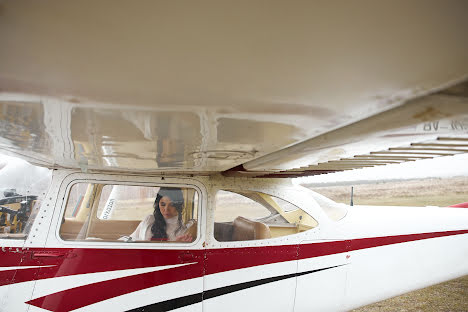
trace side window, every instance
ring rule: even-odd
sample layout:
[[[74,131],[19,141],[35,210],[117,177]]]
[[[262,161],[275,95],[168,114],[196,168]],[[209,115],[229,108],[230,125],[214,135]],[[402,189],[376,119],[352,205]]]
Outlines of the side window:
[[[69,193],[65,212],[59,232],[62,239],[72,241],[104,241],[137,242],[173,242],[186,243],[195,240],[197,236],[198,193],[194,188],[182,187],[115,185],[77,183],[72,186]]]
[[[284,236],[299,233],[313,228],[318,225],[317,221],[300,208],[282,199],[263,193],[251,191],[229,191],[219,190],[216,195],[215,219],[214,230],[214,236],[217,241],[235,241],[258,240]]]
[[[46,168],[34,166],[20,159],[8,156],[0,155],[0,239],[25,239],[29,233],[35,218],[39,210],[40,203],[51,183],[52,171]]]

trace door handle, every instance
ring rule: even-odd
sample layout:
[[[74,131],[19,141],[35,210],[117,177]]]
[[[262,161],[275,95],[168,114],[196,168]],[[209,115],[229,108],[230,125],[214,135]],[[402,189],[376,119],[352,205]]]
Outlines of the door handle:
[[[47,252],[43,251],[45,252],[33,252],[32,254],[32,258],[58,258],[65,257],[66,253],[60,252]]]

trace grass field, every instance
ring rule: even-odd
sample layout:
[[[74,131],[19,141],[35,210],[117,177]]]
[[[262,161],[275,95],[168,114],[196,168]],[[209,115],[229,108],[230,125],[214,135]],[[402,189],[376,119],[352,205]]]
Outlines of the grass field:
[[[468,201],[468,176],[446,179],[427,179],[423,180],[364,184],[354,185],[354,205],[360,205],[436,206],[446,206]],[[437,312],[441,311],[468,312],[468,275],[461,278],[383,301],[354,310],[352,312],[385,312],[410,311]],[[351,185],[345,186],[317,187],[310,188],[336,201],[349,204]]]
[[[358,184],[354,185],[354,205],[373,205],[426,206],[446,206],[468,201],[468,177],[457,177],[449,179],[432,179],[416,180],[393,182],[378,182],[370,184]],[[350,200],[351,184],[344,186],[316,187],[310,187],[315,191],[336,201],[349,204]]]

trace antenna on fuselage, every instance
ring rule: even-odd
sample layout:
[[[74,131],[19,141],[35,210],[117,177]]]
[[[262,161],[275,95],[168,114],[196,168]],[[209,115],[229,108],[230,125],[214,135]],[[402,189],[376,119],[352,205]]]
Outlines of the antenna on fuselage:
[[[355,187],[351,186],[351,193],[350,206],[353,206],[353,192],[354,188]]]

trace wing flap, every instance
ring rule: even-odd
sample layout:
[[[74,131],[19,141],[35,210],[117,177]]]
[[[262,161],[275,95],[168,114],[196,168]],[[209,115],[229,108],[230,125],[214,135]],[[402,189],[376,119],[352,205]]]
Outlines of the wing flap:
[[[406,162],[445,156],[453,156],[462,153],[468,153],[468,135],[467,137],[459,137],[455,138],[439,137],[434,140],[417,143],[412,143],[406,147],[390,148],[388,150],[371,152],[366,155],[357,155],[351,158],[345,158],[338,160],[325,162],[303,168],[299,170],[289,170],[268,174],[258,175],[258,177],[272,177],[279,178],[308,176],[357,169],[392,164],[397,164]],[[439,144],[438,142],[447,140],[454,142],[465,141],[467,144],[446,144],[448,143]],[[431,148],[419,148],[420,145],[427,146],[431,146]]]

